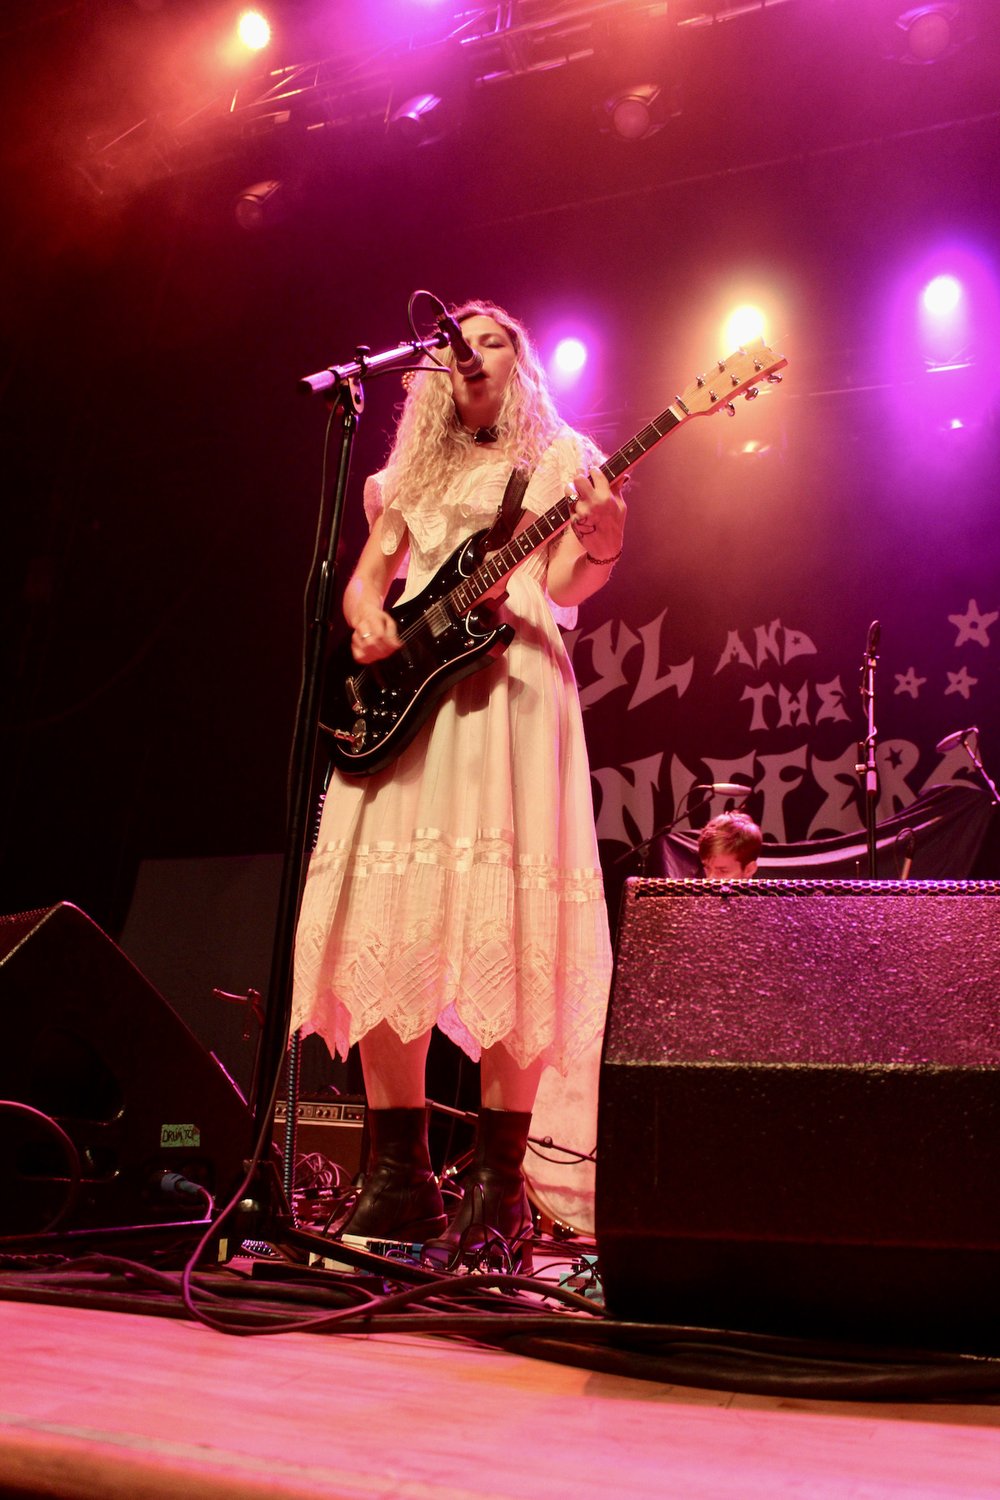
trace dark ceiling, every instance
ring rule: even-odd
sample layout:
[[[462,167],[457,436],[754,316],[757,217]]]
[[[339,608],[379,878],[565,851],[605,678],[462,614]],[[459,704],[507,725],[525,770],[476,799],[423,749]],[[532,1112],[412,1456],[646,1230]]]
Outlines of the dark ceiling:
[[[363,8],[333,0],[280,0],[267,67],[229,64],[218,53],[236,8],[205,0],[81,0],[42,5],[16,0],[5,7],[3,73],[5,174],[35,260],[38,250],[106,231],[108,222],[158,194],[194,213],[229,212],[234,192],[258,179],[280,177],[302,211],[334,194],[347,212],[360,199],[369,212],[371,174],[386,173],[389,202],[408,186],[429,208],[461,196],[464,218],[486,223],[515,214],[543,214],[572,201],[615,206],[673,183],[785,160],[822,162],[834,153],[869,154],[918,133],[954,130],[964,121],[996,117],[1000,53],[1000,11],[985,0],[909,8],[899,0],[675,0],[665,3],[533,0],[486,6],[371,0]],[[600,130],[600,103],[613,89],[653,81],[670,118],[657,136],[629,145]],[[385,134],[385,119],[408,95],[430,88],[441,96],[441,139],[406,156]],[[898,17],[936,9],[952,14],[952,49],[933,66],[914,62]]]

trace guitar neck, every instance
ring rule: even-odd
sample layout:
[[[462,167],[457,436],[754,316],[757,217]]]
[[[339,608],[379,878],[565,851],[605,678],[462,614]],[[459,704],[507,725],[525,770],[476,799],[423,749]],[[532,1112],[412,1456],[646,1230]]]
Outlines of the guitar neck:
[[[467,613],[493,588],[512,572],[533,553],[566,527],[572,518],[574,497],[567,495],[490,556],[465,580],[450,591],[445,602],[458,613]],[[686,419],[687,412],[678,398],[676,408],[670,406],[600,465],[600,471],[611,483],[619,478],[645,455],[672,430]]]
[[[686,419],[688,414],[679,397],[675,399],[675,406],[669,407],[612,455],[599,467],[610,483],[616,480],[650,451],[653,447]]]

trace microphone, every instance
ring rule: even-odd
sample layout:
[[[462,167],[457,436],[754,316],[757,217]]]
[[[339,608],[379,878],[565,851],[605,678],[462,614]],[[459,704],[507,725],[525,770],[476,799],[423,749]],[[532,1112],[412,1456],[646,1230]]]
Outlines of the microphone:
[[[880,640],[880,622],[877,620],[871,622],[868,632],[866,648],[866,656],[873,656]]]
[[[968,728],[950,733],[940,740],[935,747],[937,753],[942,754],[947,753],[961,744],[963,745],[969,736],[979,734],[976,725]]]
[[[484,362],[482,354],[470,346],[462,333],[460,325],[447,313],[437,319],[439,330],[445,341],[451,347],[455,360],[455,367],[459,374],[467,378],[483,369]]]
[[[736,798],[750,795],[752,788],[742,784],[723,782],[708,784],[697,784],[693,790],[701,790],[710,794]]]

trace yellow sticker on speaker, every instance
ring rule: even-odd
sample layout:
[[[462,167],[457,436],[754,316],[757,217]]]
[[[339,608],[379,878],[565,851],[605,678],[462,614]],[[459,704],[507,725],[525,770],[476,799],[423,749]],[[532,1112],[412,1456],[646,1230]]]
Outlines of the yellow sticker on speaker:
[[[193,1124],[161,1124],[160,1147],[173,1148],[184,1148],[201,1147],[200,1128]]]

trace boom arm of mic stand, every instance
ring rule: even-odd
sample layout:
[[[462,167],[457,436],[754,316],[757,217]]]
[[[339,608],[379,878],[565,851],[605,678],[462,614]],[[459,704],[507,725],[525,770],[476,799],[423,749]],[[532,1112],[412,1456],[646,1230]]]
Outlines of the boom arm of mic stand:
[[[978,751],[978,745],[974,750],[967,741],[963,740],[963,746],[973,765],[984,781],[990,793],[994,807],[1000,806],[1000,794],[995,784],[987,772]]]
[[[659,827],[645,840],[630,846],[613,863],[618,864],[623,862],[632,855],[638,853],[643,856],[643,870],[645,867],[646,857],[653,842],[671,832],[677,825],[711,800],[711,796],[703,798],[692,807],[685,807],[669,822]]]
[[[304,394],[321,395],[336,391],[371,374],[378,373],[413,360],[432,349],[445,347],[447,340],[444,334],[439,332],[425,340],[413,340],[374,355],[364,346],[358,347],[356,360],[337,366],[331,366],[303,377],[298,382],[298,390]]]

